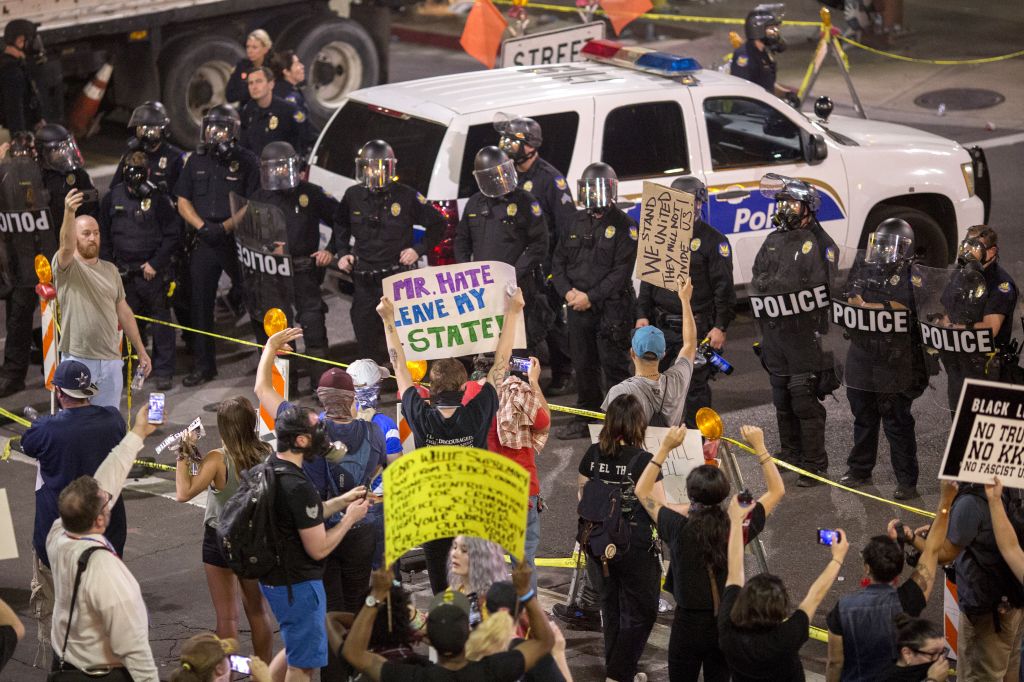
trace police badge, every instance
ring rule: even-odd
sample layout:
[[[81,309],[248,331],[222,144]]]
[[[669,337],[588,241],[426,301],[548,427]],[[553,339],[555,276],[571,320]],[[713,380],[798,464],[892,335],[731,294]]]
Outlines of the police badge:
[[[399,216],[401,212],[401,208],[400,203],[396,202],[391,205],[390,210],[391,214],[395,217]]]
[[[272,115],[269,120],[268,125],[269,130],[276,130],[278,126],[278,119],[276,115]]]
[[[309,205],[309,200],[308,196],[304,193],[299,195],[298,202],[300,207],[305,208]]]
[[[507,217],[514,217],[517,213],[518,209],[517,204],[513,203],[507,204]]]
[[[140,202],[140,206],[142,211],[148,211],[151,206],[151,199],[147,197],[148,198],[143,198]]]

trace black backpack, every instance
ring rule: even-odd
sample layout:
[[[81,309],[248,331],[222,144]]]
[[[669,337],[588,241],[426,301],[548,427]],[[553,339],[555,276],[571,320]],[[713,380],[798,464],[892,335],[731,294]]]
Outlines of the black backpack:
[[[227,564],[241,579],[259,579],[281,564],[277,532],[274,517],[277,476],[297,475],[288,469],[267,461],[254,466],[240,475],[239,488],[224,505],[220,513],[217,534]]]
[[[1011,570],[995,546],[983,548],[969,544],[964,550],[969,560],[962,563],[961,567],[977,601],[988,606],[993,611],[1004,605],[1016,608],[1024,607],[1024,587]],[[1006,508],[1008,517],[1016,533],[1018,540],[1024,539],[1024,504],[1021,499],[1020,492],[1014,489],[1005,489],[1003,495],[1003,501]],[[988,504],[986,495],[982,486],[977,484],[961,484],[961,495],[971,495],[977,497],[986,505]],[[983,529],[991,532],[992,524],[990,518]]]
[[[583,488],[581,498],[578,505],[578,527],[576,539],[584,553],[589,557],[600,562],[604,576],[608,576],[608,564],[619,560],[630,548],[630,533],[629,520],[622,510],[622,491],[620,486],[607,483],[599,478],[599,451],[595,448],[593,475]],[[641,453],[636,453],[627,466],[627,476],[636,458]]]

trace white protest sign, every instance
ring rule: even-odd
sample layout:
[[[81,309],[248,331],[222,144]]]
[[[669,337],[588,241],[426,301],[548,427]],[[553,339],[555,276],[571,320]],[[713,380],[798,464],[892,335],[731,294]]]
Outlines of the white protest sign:
[[[638,244],[634,274],[635,278],[675,292],[679,278],[689,275],[690,255],[690,246],[693,235],[694,207],[692,194],[665,187],[649,182],[644,182],[638,234]]]
[[[181,440],[186,433],[198,432],[197,439],[204,437],[206,433],[200,417],[197,417],[184,429],[167,437],[156,446],[155,450],[156,454],[160,454],[164,450],[173,444]]]
[[[384,295],[392,299],[395,309],[395,325],[408,360],[429,360],[490,352],[496,349],[508,302],[507,288],[516,286],[515,266],[495,261],[480,261],[470,263],[422,268],[390,276],[383,280]],[[512,347],[521,348],[526,346],[525,324],[520,314]]]
[[[992,483],[995,475],[1008,487],[1024,488],[1024,386],[971,379],[966,379],[962,390],[938,478],[975,483]]]
[[[502,41],[499,67],[542,65],[581,61],[581,51],[588,41],[605,38],[605,24],[601,22],[593,22],[582,25],[572,26],[567,28],[531,34]]]
[[[12,516],[6,489],[0,488],[0,560],[15,559],[19,557],[14,531]]]
[[[663,481],[667,501],[674,504],[689,503],[686,491],[686,478],[693,469],[705,463],[703,451],[703,444],[700,432],[695,429],[688,429],[683,444],[671,451],[662,467]],[[655,455],[660,449],[662,441],[669,429],[665,427],[649,427],[645,431],[644,449]],[[597,443],[603,424],[589,424],[592,443]]]

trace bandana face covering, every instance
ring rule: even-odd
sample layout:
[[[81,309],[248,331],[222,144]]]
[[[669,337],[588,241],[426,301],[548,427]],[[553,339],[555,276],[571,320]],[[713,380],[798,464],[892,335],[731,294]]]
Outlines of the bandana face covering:
[[[355,398],[357,409],[362,410],[376,409],[378,402],[380,390],[380,383],[369,386],[355,388]]]
[[[352,418],[351,409],[354,393],[346,390],[326,387],[321,387],[317,389],[317,395],[324,408],[326,416],[330,419],[340,421],[350,420]]]

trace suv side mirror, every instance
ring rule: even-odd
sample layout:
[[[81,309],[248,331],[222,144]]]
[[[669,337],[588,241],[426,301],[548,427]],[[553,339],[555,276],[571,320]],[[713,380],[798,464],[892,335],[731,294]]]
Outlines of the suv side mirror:
[[[801,145],[804,161],[810,165],[816,165],[826,159],[828,154],[828,149],[823,136],[824,135],[811,133],[801,129],[800,133],[801,141]]]

